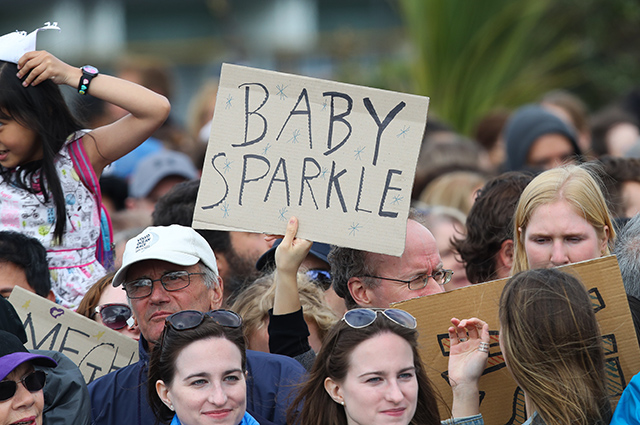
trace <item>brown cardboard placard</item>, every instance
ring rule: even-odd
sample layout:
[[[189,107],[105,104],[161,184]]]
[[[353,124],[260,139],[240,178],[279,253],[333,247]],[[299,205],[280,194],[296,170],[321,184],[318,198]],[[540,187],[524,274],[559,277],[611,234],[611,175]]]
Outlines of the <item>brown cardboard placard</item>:
[[[393,306],[410,312],[417,318],[420,335],[419,340],[422,358],[427,366],[428,375],[443,396],[447,404],[451,407],[452,397],[451,390],[446,380],[449,342],[447,332],[452,317],[462,318],[479,317],[489,324],[491,336],[489,360],[483,376],[480,380],[481,402],[480,409],[486,424],[523,424],[527,420],[522,392],[516,392],[517,387],[505,365],[498,341],[499,327],[498,311],[500,295],[507,279],[502,279],[458,289],[445,293],[432,295],[398,303]],[[631,378],[640,371],[640,351],[633,324],[616,257],[612,255],[562,267],[561,269],[578,277],[589,291],[604,340],[609,393],[614,404]],[[448,418],[447,410],[441,405],[441,414]]]
[[[99,377],[138,361],[138,345],[136,341],[83,316],[19,287],[14,287],[9,300],[14,307],[24,325],[28,340],[24,347],[28,349],[34,349],[58,351],[70,358],[79,368],[87,384]]]
[[[299,217],[298,236],[311,240],[398,256],[404,251],[405,229],[417,159],[426,123],[429,99],[424,97],[233,65],[223,64],[215,110],[193,222],[193,228],[230,230],[239,229],[283,235],[290,216]]]

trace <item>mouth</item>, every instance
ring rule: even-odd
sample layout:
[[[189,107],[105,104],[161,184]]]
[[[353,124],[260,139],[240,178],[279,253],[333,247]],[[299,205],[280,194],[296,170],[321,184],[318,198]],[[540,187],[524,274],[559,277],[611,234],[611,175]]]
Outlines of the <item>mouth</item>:
[[[403,415],[405,413],[406,409],[406,408],[402,407],[404,408],[399,408],[389,409],[382,411],[383,414],[394,417],[398,417]]]
[[[172,312],[162,311],[158,311],[154,313],[149,317],[150,322],[151,321],[153,320],[157,320],[164,321],[166,318],[167,317],[174,313]]]
[[[35,424],[36,418],[36,416],[32,416],[32,417],[22,419],[19,421],[11,423],[10,425],[30,425]]]
[[[233,409],[220,409],[218,410],[208,411],[203,413],[208,417],[218,419],[224,418],[231,414],[232,410]]]
[[[0,160],[5,160],[9,152],[9,150],[0,150]]]

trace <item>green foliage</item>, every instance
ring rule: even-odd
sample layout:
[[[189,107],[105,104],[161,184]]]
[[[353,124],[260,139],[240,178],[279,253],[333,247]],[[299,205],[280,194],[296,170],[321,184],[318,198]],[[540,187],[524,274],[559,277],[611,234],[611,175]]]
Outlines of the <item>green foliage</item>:
[[[431,97],[430,110],[463,134],[470,134],[477,120],[492,109],[499,107],[513,108],[537,99],[545,92],[554,88],[572,86],[581,82],[577,59],[577,43],[570,38],[562,36],[562,27],[546,25],[546,19],[550,4],[550,0],[489,0],[481,1],[459,0],[399,0],[409,37],[413,43],[417,54],[413,70],[417,93]]]

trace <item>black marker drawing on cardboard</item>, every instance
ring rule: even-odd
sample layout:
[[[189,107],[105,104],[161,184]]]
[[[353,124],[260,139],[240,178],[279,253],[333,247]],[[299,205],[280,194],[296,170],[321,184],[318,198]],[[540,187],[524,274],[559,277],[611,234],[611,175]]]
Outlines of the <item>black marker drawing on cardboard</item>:
[[[214,208],[222,203],[226,198],[229,192],[229,187],[222,173],[216,168],[215,162],[218,157],[225,157],[226,161],[226,154],[221,152],[217,154],[212,158],[211,162],[214,169],[221,177],[225,185],[225,189],[224,194],[221,199],[217,202],[213,204],[206,206],[201,207],[203,210],[210,209]]]
[[[297,101],[292,109],[280,130],[276,139],[277,142],[288,123],[291,118],[295,115],[307,115],[307,123],[309,142],[309,149],[313,149],[312,136],[311,127],[312,129],[311,118],[311,109],[307,89],[303,87]],[[300,130],[296,129],[293,133],[293,137],[286,142],[298,143],[298,137],[300,134]],[[302,101],[303,99],[305,102],[306,109],[298,110],[298,107]]]

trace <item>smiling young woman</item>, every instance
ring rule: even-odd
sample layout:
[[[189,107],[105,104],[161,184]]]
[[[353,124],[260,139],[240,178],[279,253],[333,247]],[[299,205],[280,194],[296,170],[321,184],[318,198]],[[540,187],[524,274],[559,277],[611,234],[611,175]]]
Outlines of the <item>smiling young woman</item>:
[[[193,310],[187,310],[173,314],[166,319],[166,324],[159,343],[155,347],[150,359],[149,372],[148,396],[154,412],[160,423],[170,423],[174,425],[202,425],[209,424],[232,425],[255,425],[259,424],[246,411],[246,351],[241,318],[235,313],[225,310],[217,310],[205,313]]]

